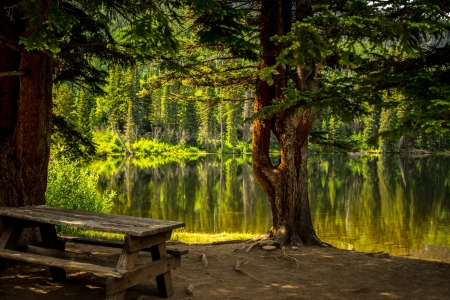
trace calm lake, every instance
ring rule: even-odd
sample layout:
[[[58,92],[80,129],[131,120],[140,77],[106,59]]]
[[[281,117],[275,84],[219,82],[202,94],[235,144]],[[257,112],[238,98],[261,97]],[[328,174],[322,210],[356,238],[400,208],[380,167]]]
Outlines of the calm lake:
[[[317,234],[323,240],[341,248],[367,252],[385,251],[393,255],[450,262],[450,156],[401,157],[393,155],[384,156],[339,154],[335,155],[311,155],[309,159],[309,192],[312,217]],[[152,218],[182,221],[186,223],[186,231],[210,233],[231,232],[244,232],[262,234],[271,227],[271,212],[267,198],[257,184],[251,169],[251,156],[246,155],[224,156],[209,155],[182,159],[167,157],[156,157],[127,160],[111,160],[95,163],[95,168],[102,166],[102,173],[99,183],[100,191],[110,189],[117,192],[114,213]]]

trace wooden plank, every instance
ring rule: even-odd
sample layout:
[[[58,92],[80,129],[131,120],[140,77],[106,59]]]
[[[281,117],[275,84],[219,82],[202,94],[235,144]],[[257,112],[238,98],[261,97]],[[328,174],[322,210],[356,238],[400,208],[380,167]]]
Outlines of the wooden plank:
[[[128,236],[125,236],[125,244],[123,248],[117,264],[117,269],[122,270],[129,270],[127,271],[133,270],[139,253],[139,250],[131,251],[130,250],[132,242],[132,237]],[[121,300],[125,299],[126,289],[119,291],[111,294],[111,295],[108,294],[107,300]]]
[[[167,256],[161,259],[147,264],[137,268],[124,275],[124,277],[120,279],[112,278],[108,278],[107,283],[106,291],[107,295],[117,293],[124,290],[136,285],[149,278],[153,278],[161,274],[164,274],[180,266],[181,264],[181,256]]]
[[[148,236],[142,237],[126,236],[125,239],[124,248],[126,248],[129,252],[133,252],[141,250],[145,248],[153,246],[162,243],[164,243],[171,238],[172,231],[167,231],[169,232],[162,232],[155,235]]]
[[[174,293],[173,288],[171,274],[170,269],[162,274],[156,276],[156,280],[159,294],[160,297],[167,298],[171,297]],[[161,259],[166,257],[167,255],[166,247],[165,242],[151,247],[150,248],[152,255],[152,260],[155,261],[161,260]]]
[[[0,252],[0,257],[10,259],[26,262],[37,264],[41,264],[54,267],[88,272],[96,274],[102,276],[108,276],[116,278],[121,278],[128,272],[125,270],[118,270],[114,268],[107,267],[91,264],[78,262],[62,259],[27,253],[24,253],[6,249],[2,249]]]
[[[155,234],[160,232],[169,231],[176,228],[184,227],[184,223],[180,222],[159,220],[126,216],[106,214],[65,209],[61,208],[42,206],[34,206],[30,207],[22,207],[18,208],[0,207],[0,215],[14,217],[26,220],[37,221],[39,222],[72,227],[117,233],[138,236],[143,236]]]
[[[68,214],[66,216],[71,216],[75,212],[79,218],[84,218],[93,219],[100,222],[110,222],[118,224],[131,225],[137,226],[156,225],[161,225],[165,226],[182,223],[180,222],[163,220],[137,217],[124,215],[107,214],[96,212],[92,212],[76,210],[56,207],[40,206],[36,206],[32,208],[35,210],[44,211],[48,213],[55,213],[55,210],[58,215]]]
[[[0,230],[1,232],[1,227],[6,225],[1,225],[1,223],[12,225],[19,227],[23,228],[21,229],[27,228],[31,228],[38,227],[41,223],[22,219],[13,217],[0,216],[0,217],[3,221],[0,222]]]
[[[22,227],[15,226],[8,224],[4,219],[3,222],[3,229],[2,234],[0,237],[0,250],[5,251],[9,250],[14,249],[15,246],[18,240],[22,231]],[[0,276],[1,276],[8,262],[8,258],[0,258]]]
[[[26,246],[15,247],[16,252],[17,251],[39,255],[43,255],[57,258],[71,260],[86,260],[102,262],[106,262],[113,265],[116,265],[118,259],[113,259],[100,255],[96,255],[90,252],[75,251],[67,250],[62,250],[50,249],[44,248],[40,246],[28,245],[24,245]]]
[[[65,243],[60,243],[57,237],[55,225],[49,224],[41,224],[39,227],[41,234],[43,242],[44,247],[51,249],[64,250]],[[66,280],[66,273],[65,269],[51,266],[49,267],[53,280],[57,282],[61,282]]]
[[[123,248],[124,244],[123,242],[114,241],[99,239],[87,238],[83,237],[61,236],[58,237],[62,240],[71,242],[76,243],[107,247],[118,248]],[[188,253],[188,250],[169,247],[166,247],[166,249],[167,253],[171,255],[178,256],[184,255]],[[150,252],[150,248],[144,248],[139,251]]]
[[[69,209],[62,208],[56,207],[50,207],[43,205],[33,207],[34,210],[41,211],[45,211],[50,213],[54,213],[58,215],[62,214],[73,215],[74,211],[77,215],[77,217],[89,219],[94,219],[100,222],[109,222],[117,224],[131,225],[136,226],[153,226],[158,225],[166,227],[174,226],[178,226],[184,224],[183,222],[172,221],[139,217],[123,215],[108,214],[96,212],[91,212]]]

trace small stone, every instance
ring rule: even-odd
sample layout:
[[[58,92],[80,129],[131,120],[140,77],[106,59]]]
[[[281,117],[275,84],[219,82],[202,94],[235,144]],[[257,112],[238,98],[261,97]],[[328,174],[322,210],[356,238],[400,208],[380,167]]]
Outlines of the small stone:
[[[262,249],[266,251],[272,251],[276,249],[278,247],[274,246],[263,246]]]
[[[295,250],[293,251],[300,249],[296,246],[294,246],[290,249]]]

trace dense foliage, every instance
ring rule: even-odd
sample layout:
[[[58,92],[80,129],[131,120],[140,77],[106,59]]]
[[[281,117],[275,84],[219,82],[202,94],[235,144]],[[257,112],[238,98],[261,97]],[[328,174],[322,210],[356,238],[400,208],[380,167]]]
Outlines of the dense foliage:
[[[46,201],[47,205],[87,211],[103,212],[107,213],[111,211],[113,203],[114,193],[106,191],[100,195],[97,191],[97,187],[99,176],[99,172],[94,172],[82,167],[79,163],[69,161],[64,158],[59,160],[52,160],[49,166],[49,171],[48,184],[46,194]]]
[[[447,4],[434,5],[425,1],[404,2],[395,0],[388,6],[385,2],[339,1],[333,4],[319,2],[312,5],[313,13],[294,25],[288,35],[274,38],[286,46],[278,57],[276,65],[261,70],[259,76],[271,82],[279,66],[284,66],[292,79],[286,88],[284,100],[271,107],[264,113],[306,105],[321,109],[313,127],[310,151],[339,151],[339,146],[347,151],[398,151],[402,149],[442,151],[450,149],[450,139],[447,134],[448,62],[446,54],[448,50]],[[247,51],[245,55],[210,47],[216,43],[205,42],[210,35],[195,28],[200,19],[190,18],[186,23],[195,30],[188,31],[175,28],[171,33],[181,48],[169,58],[157,59],[154,63],[126,70],[113,66],[108,69],[103,96],[86,96],[86,92],[72,88],[78,95],[70,101],[75,104],[67,116],[80,112],[85,116],[79,120],[85,129],[79,130],[88,136],[94,132],[112,131],[115,147],[106,145],[108,140],[95,139],[100,145],[100,154],[123,152],[141,152],[133,146],[134,142],[144,139],[184,146],[192,146],[211,152],[238,152],[250,150],[251,126],[244,121],[251,116],[255,80],[257,75],[251,44],[240,39],[233,40]],[[321,85],[317,92],[298,92],[295,87],[295,64],[314,73]],[[236,7],[247,17],[243,24],[252,27],[256,16],[250,12],[259,6],[250,2]],[[247,40],[254,39],[254,33],[247,32]],[[67,89],[63,87],[57,93],[57,99]]]

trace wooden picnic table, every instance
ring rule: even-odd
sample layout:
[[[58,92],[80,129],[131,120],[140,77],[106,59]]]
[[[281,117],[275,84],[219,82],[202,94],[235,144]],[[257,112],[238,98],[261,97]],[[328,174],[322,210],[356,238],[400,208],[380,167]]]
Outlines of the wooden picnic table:
[[[170,239],[173,229],[184,227],[184,223],[179,222],[91,212],[44,206],[29,206],[16,208],[0,207],[0,277],[9,259],[47,265],[49,266],[52,277],[55,281],[62,281],[66,279],[65,269],[69,269],[88,272],[107,277],[106,289],[107,299],[123,299],[127,289],[149,278],[156,277],[158,290],[160,297],[170,297],[173,293],[172,281],[170,271],[180,265],[183,252],[175,251],[173,255],[167,254],[166,241]],[[124,241],[121,254],[115,266],[105,266],[104,260],[96,260],[95,263],[77,261],[81,259],[91,259],[91,254],[65,250],[65,243],[58,239],[56,232],[55,225],[60,225],[82,229],[124,234]],[[18,247],[17,243],[23,228],[38,227],[42,237],[42,243],[35,245],[27,245]],[[139,252],[144,249],[148,249],[152,256],[152,262],[142,265],[135,265]]]

